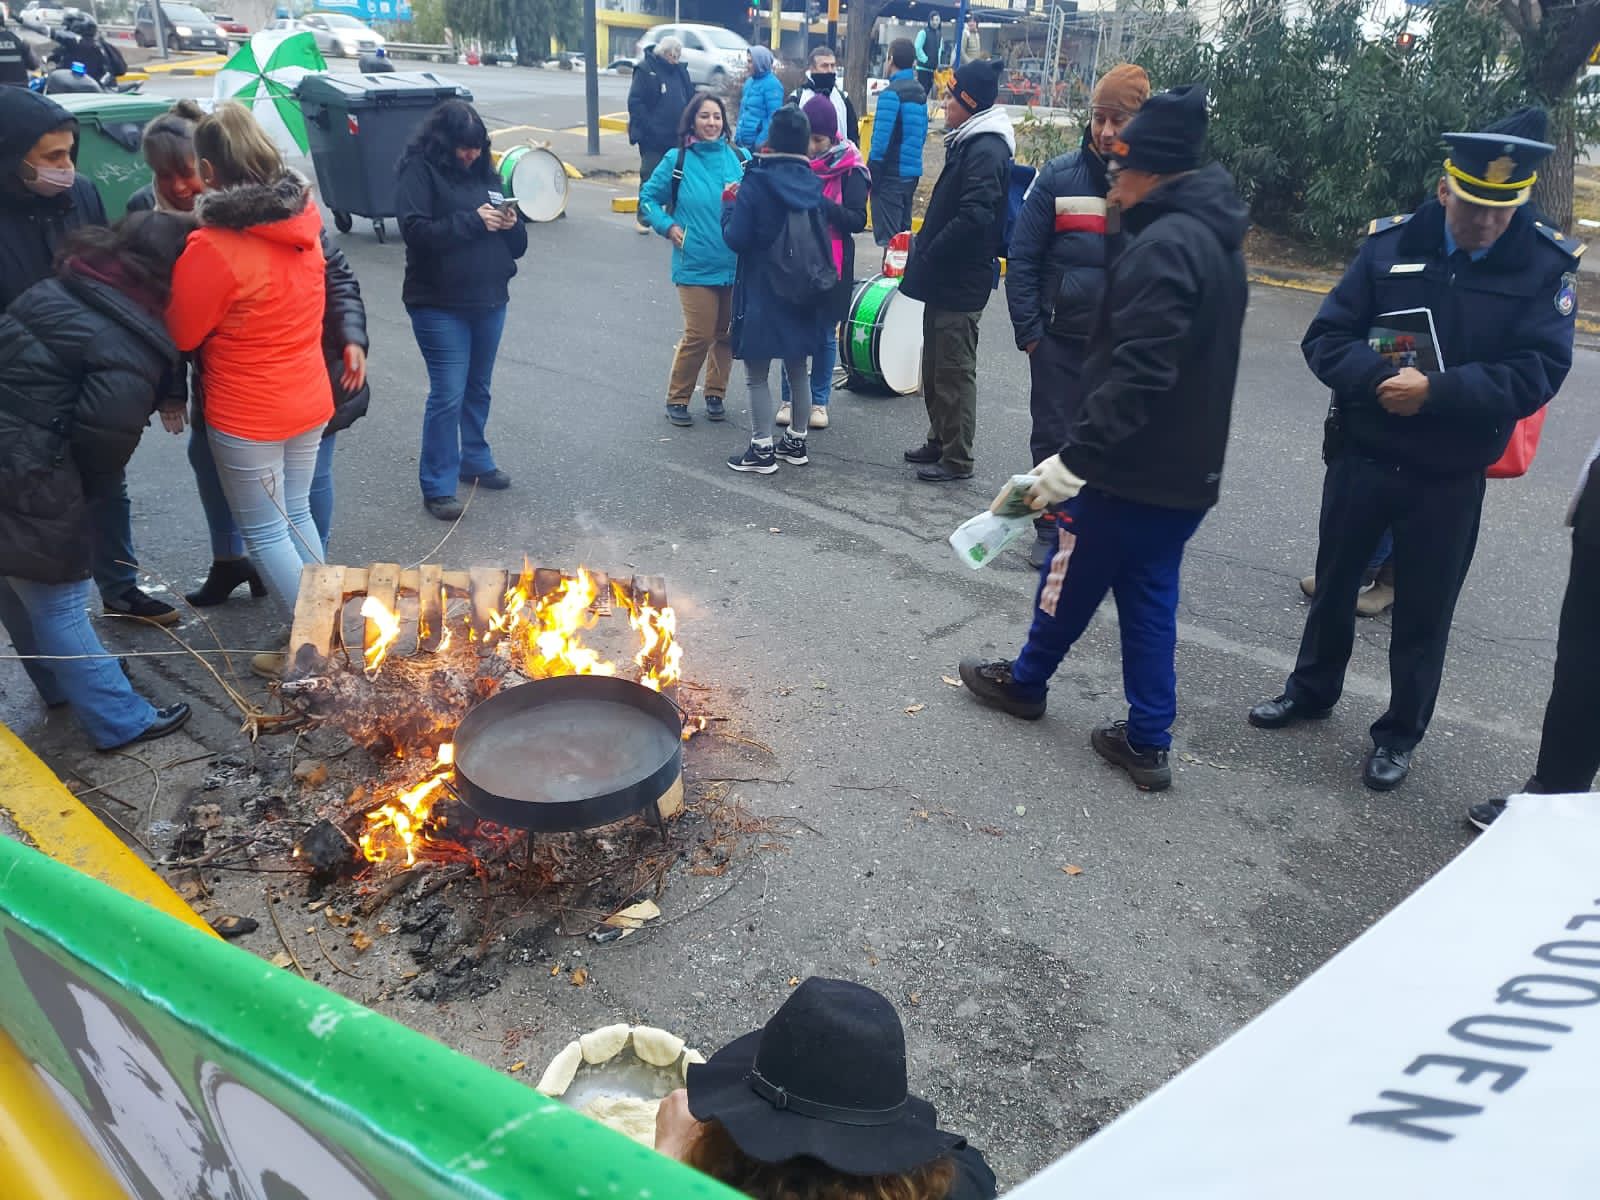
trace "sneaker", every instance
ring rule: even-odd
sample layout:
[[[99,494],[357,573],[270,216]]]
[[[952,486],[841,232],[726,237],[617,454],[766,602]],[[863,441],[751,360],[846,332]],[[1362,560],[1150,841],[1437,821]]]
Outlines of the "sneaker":
[[[686,404],[667,404],[666,409],[666,417],[673,425],[681,427],[688,427],[693,425],[693,419]]]
[[[775,426],[780,427],[788,426],[792,420],[792,403],[783,403],[778,410],[774,420]]]
[[[706,415],[708,420],[718,422],[726,420],[726,411],[724,401],[722,397],[707,395],[705,399]]]
[[[809,461],[807,453],[807,439],[795,436],[791,433],[785,433],[776,445],[774,452],[776,457],[792,465],[807,465]]]
[[[287,660],[286,652],[262,652],[251,656],[251,671],[262,678],[270,680],[280,680],[286,670]]]
[[[1480,831],[1486,831],[1492,823],[1506,811],[1508,801],[1504,798],[1495,798],[1471,806],[1467,813],[1467,822]]]
[[[1034,542],[1028,553],[1027,564],[1036,569],[1042,569],[1053,557],[1059,547],[1059,538],[1053,526],[1048,531],[1036,530]]]
[[[497,468],[489,472],[477,476],[467,475],[460,476],[460,481],[465,484],[476,484],[479,488],[487,490],[505,490],[511,487],[512,481],[508,473]]]
[[[1037,720],[1046,713],[1046,701],[1043,697],[1035,698],[1024,695],[1012,679],[1013,660],[999,660],[986,663],[976,659],[962,659],[958,668],[960,678],[975,699],[989,707],[996,708],[1023,719]]]
[[[455,496],[425,497],[424,504],[426,509],[431,515],[440,520],[451,521],[459,519],[464,511],[464,507]]]
[[[1094,729],[1091,735],[1091,746],[1107,762],[1126,771],[1140,790],[1159,791],[1169,788],[1172,780],[1168,752],[1164,749],[1135,747],[1128,739],[1126,721],[1120,721]]]
[[[1357,598],[1356,611],[1359,616],[1370,618],[1378,617],[1392,607],[1395,599],[1395,590],[1392,585],[1381,582],[1376,582],[1362,589]]]
[[[778,469],[777,457],[772,447],[761,448],[752,443],[741,453],[730,456],[727,460],[727,465],[734,471],[767,475],[775,473]]]
[[[830,423],[828,407],[813,405],[809,420],[809,427],[814,430],[828,428]]]
[[[181,616],[174,607],[155,599],[134,585],[117,596],[103,596],[104,612],[135,617],[158,625],[169,626],[177,624]]]

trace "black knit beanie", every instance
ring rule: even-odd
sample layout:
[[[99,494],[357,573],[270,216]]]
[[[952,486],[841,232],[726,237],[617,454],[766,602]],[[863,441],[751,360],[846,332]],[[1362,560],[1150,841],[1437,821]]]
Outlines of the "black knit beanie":
[[[770,150],[777,153],[808,155],[811,132],[810,122],[797,106],[789,104],[778,109],[771,119],[768,136],[768,145]]]
[[[1207,128],[1206,91],[1204,85],[1192,84],[1151,96],[1123,131],[1110,156],[1125,167],[1160,175],[1178,174],[1198,168],[1203,163]]]
[[[997,60],[977,59],[963,64],[954,74],[952,94],[958,102],[970,112],[976,114],[993,106],[998,96],[998,80],[1001,63]]]

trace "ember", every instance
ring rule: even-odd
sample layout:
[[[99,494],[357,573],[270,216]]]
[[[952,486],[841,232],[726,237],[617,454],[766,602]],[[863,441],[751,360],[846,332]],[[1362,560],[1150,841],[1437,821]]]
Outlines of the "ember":
[[[444,743],[438,747],[433,773],[423,782],[402,792],[393,800],[368,813],[369,830],[361,835],[359,842],[362,855],[370,862],[379,863],[386,861],[396,840],[405,853],[407,868],[415,864],[417,843],[424,834],[437,798],[436,794],[453,772],[453,743]]]

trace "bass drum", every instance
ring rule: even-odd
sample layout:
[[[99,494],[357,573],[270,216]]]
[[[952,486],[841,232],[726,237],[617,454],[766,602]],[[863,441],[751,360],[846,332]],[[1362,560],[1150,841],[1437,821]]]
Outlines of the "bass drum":
[[[917,392],[921,386],[923,302],[899,294],[899,278],[880,275],[855,284],[847,318],[841,327],[841,359],[845,366],[847,388],[858,391],[885,391],[903,395]]]
[[[563,214],[567,203],[569,182],[564,164],[554,152],[544,147],[524,145],[508,150],[499,160],[498,170],[506,195],[514,200],[522,214],[530,221],[545,222],[555,220]]]

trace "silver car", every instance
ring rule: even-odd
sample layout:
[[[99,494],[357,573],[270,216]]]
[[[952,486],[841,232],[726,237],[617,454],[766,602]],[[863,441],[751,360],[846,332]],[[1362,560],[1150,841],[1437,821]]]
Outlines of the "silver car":
[[[309,13],[298,19],[279,19],[272,22],[267,28],[288,31],[308,30],[312,33],[320,52],[326,57],[357,57],[368,54],[385,45],[385,39],[371,28],[355,18],[343,14],[325,13]]]
[[[639,54],[668,36],[677,37],[683,44],[682,64],[686,66],[693,83],[721,91],[731,79],[741,78],[747,69],[749,44],[743,37],[723,27],[703,24],[669,24],[652,27],[639,42]]]

